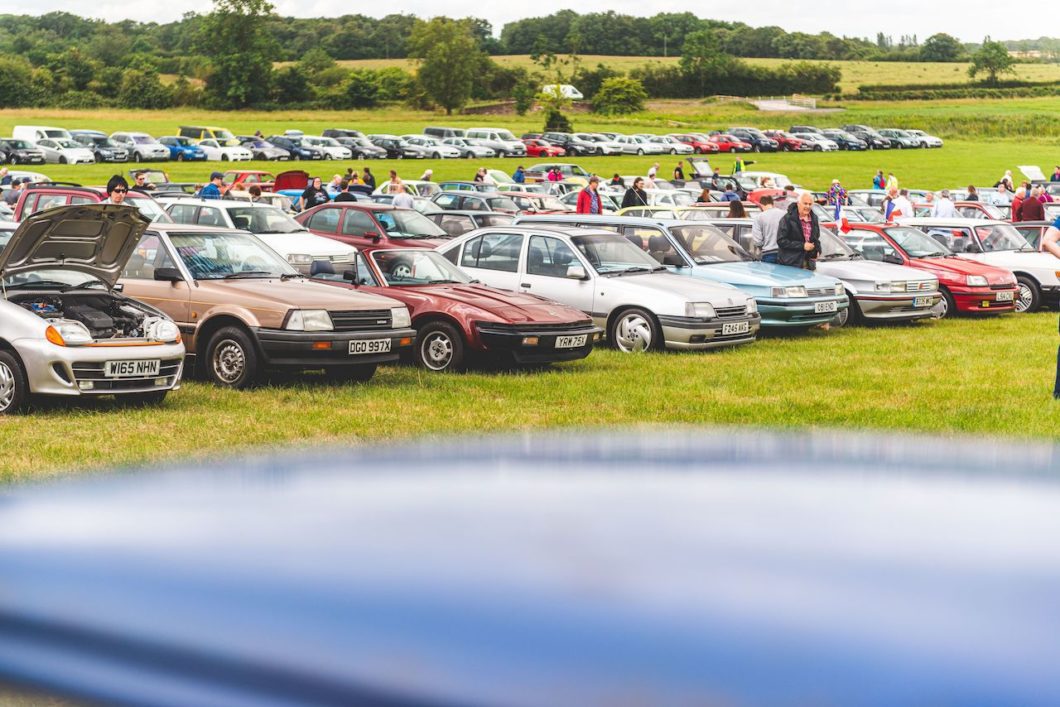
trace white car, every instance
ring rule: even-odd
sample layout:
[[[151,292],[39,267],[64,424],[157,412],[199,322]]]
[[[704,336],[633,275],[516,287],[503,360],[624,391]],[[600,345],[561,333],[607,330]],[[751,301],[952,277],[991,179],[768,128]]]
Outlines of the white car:
[[[302,142],[323,152],[325,160],[347,160],[352,159],[352,150],[338,142],[335,138],[318,136],[302,136]]]
[[[902,220],[902,225],[918,228],[962,257],[1009,270],[1016,276],[1019,289],[1016,304],[1016,312],[1034,312],[1044,304],[1055,307],[1060,301],[1060,260],[1048,253],[1037,252],[1010,222],[966,218],[952,219],[912,218]]]
[[[348,247],[340,242],[313,234],[283,210],[270,204],[228,200],[206,200],[190,198],[161,199],[161,202],[172,219],[177,223],[233,228],[251,232],[275,250],[284,254],[288,262],[302,274],[311,274],[315,261],[324,261],[339,266],[350,264]]]
[[[781,173],[762,171],[750,171],[746,170],[739,173],[742,178],[754,180],[754,182],[757,186],[761,186],[763,179],[767,179],[771,182],[772,188],[781,189],[789,185],[794,185],[787,175]]]
[[[468,129],[464,133],[465,138],[476,140],[481,144],[494,149],[499,157],[527,157],[526,145],[507,129],[501,128],[477,127]]]
[[[33,394],[67,397],[113,395],[144,404],[161,404],[169,391],[179,388],[185,353],[178,327],[160,311],[122,295],[113,288],[148,224],[134,208],[105,204],[64,206],[28,216],[14,231],[0,227],[0,277],[4,283],[0,303],[0,326],[6,346],[0,349],[0,415],[20,410]],[[59,252],[65,260],[59,265]]]
[[[839,147],[837,143],[820,134],[814,133],[794,133],[793,136],[812,145],[814,151],[838,151]]]
[[[47,163],[70,164],[92,164],[96,161],[93,151],[71,139],[61,138],[46,138],[37,141],[36,147],[42,151]]]
[[[253,159],[253,153],[248,149],[240,145],[221,145],[216,139],[206,139],[198,141],[197,145],[206,155],[207,161],[249,161]]]
[[[696,197],[686,190],[668,189],[645,189],[644,191],[648,200],[648,206],[683,207],[687,207],[691,206],[695,203]],[[626,183],[632,184],[631,180]]]
[[[492,158],[497,156],[496,151],[478,141],[459,137],[452,137],[441,140],[446,145],[452,147],[460,152],[462,157],[467,158]]]
[[[445,144],[437,138],[420,134],[408,134],[400,137],[405,142],[418,147],[427,152],[430,158],[434,159],[461,158],[464,154],[462,150],[454,146]]]
[[[943,139],[928,134],[921,130],[906,130],[907,133],[920,140],[921,147],[928,148],[941,148],[943,145]]]
[[[572,136],[579,139],[596,145],[598,152],[597,154],[605,156],[623,154],[622,147],[604,135],[593,133],[573,133]]]
[[[663,154],[668,151],[667,146],[660,143],[652,142],[643,137],[635,135],[618,135],[612,141],[619,146],[623,154],[644,155],[648,154],[653,155]]]
[[[647,139],[651,143],[661,144],[666,152],[672,155],[690,155],[694,153],[694,148],[690,145],[681,142],[672,136],[664,135],[657,135]]]
[[[148,134],[139,132],[116,132],[109,137],[118,144],[127,149],[129,156],[134,162],[151,161],[168,161],[170,157],[170,149]]]
[[[651,256],[614,231],[576,227],[542,225],[493,227],[475,230],[438,248],[449,260],[488,285],[508,290],[526,292],[572,306],[589,314],[597,325],[603,327],[611,345],[623,352],[641,352],[665,348],[695,350],[753,342],[761,322],[754,299],[732,286],[701,281],[670,273]]]

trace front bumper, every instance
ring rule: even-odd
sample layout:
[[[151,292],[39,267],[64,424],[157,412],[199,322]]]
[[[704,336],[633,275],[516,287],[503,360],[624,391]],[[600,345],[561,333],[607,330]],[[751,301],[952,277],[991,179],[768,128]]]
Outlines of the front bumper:
[[[556,325],[509,325],[487,322],[476,322],[474,326],[481,352],[505,352],[511,354],[517,363],[547,363],[582,359],[590,354],[594,345],[602,336],[602,329],[590,323],[572,326]],[[561,336],[582,336],[586,336],[586,342],[582,347],[556,349],[557,338]],[[529,343],[536,338],[537,344]]]
[[[997,290],[987,287],[963,288],[949,288],[954,301],[955,306],[958,312],[973,313],[1010,312],[1015,310],[1015,303],[1018,298],[1018,288],[1014,286],[1005,290]],[[998,295],[1001,291],[1011,293],[1013,299],[1006,301],[998,301]]]
[[[129,161],[128,153],[122,153],[120,154],[99,152],[100,162],[109,163],[123,163]]]
[[[326,331],[318,332],[309,332],[266,329],[258,329],[254,332],[266,366],[272,367],[311,368],[352,365],[387,363],[398,359],[402,349],[413,346],[416,334],[415,330],[409,329],[385,329],[369,331],[341,332]],[[389,339],[392,347],[389,352],[374,354],[350,354],[350,342]]]
[[[761,317],[758,313],[746,316],[705,321],[698,318],[675,316],[658,316],[662,331],[666,348],[681,350],[700,350],[745,344],[754,341],[763,322]],[[749,326],[747,333],[723,334],[726,324],[737,324],[746,322]]]
[[[762,318],[762,326],[767,328],[806,327],[831,322],[837,313],[849,308],[849,300],[846,295],[790,299],[784,298],[756,298],[757,306]],[[836,302],[836,312],[815,312],[816,304],[824,302]]]
[[[30,392],[34,394],[64,396],[101,395],[117,395],[174,390],[179,388],[185,352],[183,344],[160,344],[148,346],[66,347],[56,346],[44,340],[23,339],[12,342],[25,367]],[[103,371],[107,361],[140,361],[160,360],[160,367],[158,376],[136,377],[106,377]]]
[[[868,294],[855,296],[859,308],[863,316],[867,319],[883,321],[907,321],[930,317],[934,315],[933,308],[941,301],[941,295],[938,291],[915,294],[907,293],[889,295],[883,294]],[[918,307],[914,304],[917,299],[927,299],[928,303]]]

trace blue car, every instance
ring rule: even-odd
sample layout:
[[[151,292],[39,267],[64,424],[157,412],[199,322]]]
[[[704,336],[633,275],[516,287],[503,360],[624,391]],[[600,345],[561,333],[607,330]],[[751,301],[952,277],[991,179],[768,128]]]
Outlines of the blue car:
[[[794,267],[757,261],[740,245],[715,227],[702,222],[614,216],[591,216],[583,215],[553,215],[520,217],[514,223],[543,223],[564,224],[616,230],[641,247],[673,272],[732,285],[755,298],[764,328],[805,328],[830,322],[850,306],[844,285],[837,279]]]
[[[191,140],[188,138],[180,136],[167,136],[159,139],[159,142],[164,145],[170,150],[170,161],[206,161],[206,153]]]

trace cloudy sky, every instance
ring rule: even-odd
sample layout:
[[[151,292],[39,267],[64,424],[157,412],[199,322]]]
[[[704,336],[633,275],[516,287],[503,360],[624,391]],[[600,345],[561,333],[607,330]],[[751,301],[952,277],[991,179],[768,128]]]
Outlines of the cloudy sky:
[[[826,30],[838,35],[873,37],[880,31],[896,37],[915,33],[921,41],[935,32],[947,32],[965,41],[980,41],[987,32],[995,39],[1022,39],[1057,33],[1055,20],[1060,20],[1060,8],[1055,5],[1056,0],[1047,0],[1031,13],[1044,24],[1028,27],[1025,13],[1009,11],[995,0],[963,0],[959,2],[924,2],[920,0],[853,0],[846,2],[801,3],[796,0],[756,0],[740,6],[739,19],[752,26],[777,25],[791,31],[817,32]],[[543,15],[567,8],[583,11],[613,10],[620,13],[639,15],[692,10],[701,16],[730,20],[734,15],[721,11],[700,10],[686,0],[656,0],[646,12],[643,0],[612,0],[605,5],[577,5],[565,0],[539,0],[533,3],[512,3],[484,4],[479,0],[403,0],[399,2],[372,4],[369,8],[360,3],[346,4],[332,0],[272,0],[278,12],[286,16],[321,17],[359,13],[377,17],[396,12],[426,17],[442,14],[452,17],[485,16],[498,32],[504,23],[530,15]],[[205,12],[212,6],[208,0],[178,0],[135,2],[108,0],[90,3],[80,0],[36,0],[32,3],[17,4],[1,11],[38,14],[58,10],[99,18],[165,22],[177,19],[187,11]],[[1045,21],[1052,12],[1054,22]]]

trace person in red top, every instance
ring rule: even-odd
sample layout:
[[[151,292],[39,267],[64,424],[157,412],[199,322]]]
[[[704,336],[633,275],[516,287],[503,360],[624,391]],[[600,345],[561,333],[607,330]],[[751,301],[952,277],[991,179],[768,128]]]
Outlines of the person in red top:
[[[1043,191],[1039,186],[1031,190],[1029,197],[1025,198],[1020,208],[1019,213],[1018,221],[1039,221],[1045,219],[1045,212],[1041,197]],[[1015,214],[1013,214],[1013,221],[1017,220]]]
[[[594,175],[589,178],[587,187],[580,192],[577,199],[576,212],[580,214],[591,214],[598,215],[602,213],[601,202],[600,196],[598,192],[599,180],[598,176]]]
[[[1021,215],[1022,205],[1029,197],[1029,186],[1026,183],[1016,190],[1011,205],[1011,221],[1018,222],[1022,220]]]

